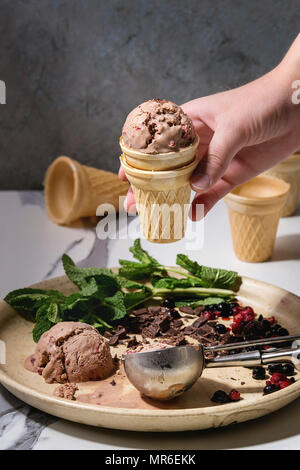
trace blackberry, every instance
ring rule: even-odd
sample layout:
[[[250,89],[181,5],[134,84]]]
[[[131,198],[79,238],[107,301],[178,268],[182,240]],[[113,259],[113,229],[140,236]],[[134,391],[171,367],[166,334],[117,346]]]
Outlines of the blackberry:
[[[227,316],[231,313],[230,304],[225,302],[221,302],[217,307],[217,311],[218,310],[221,312],[222,316]]]
[[[289,334],[288,330],[284,328],[279,328],[277,332],[278,336],[288,336]]]
[[[215,327],[216,332],[220,334],[225,334],[227,332],[227,328],[224,326],[226,325],[224,325],[220,323],[221,324],[216,324]]]
[[[285,363],[287,364],[282,364],[282,373],[286,375],[287,376],[293,375],[294,373],[294,365],[291,363]]]
[[[265,370],[263,367],[259,366],[253,369],[252,375],[255,380],[264,380],[266,375]]]
[[[212,401],[219,404],[228,403],[230,400],[231,402],[230,398],[226,392],[222,390],[219,390],[215,392],[211,398],[211,402]]]
[[[163,307],[169,308],[172,309],[175,307],[175,303],[173,299],[169,299],[168,298],[164,299],[163,303]]]
[[[282,364],[280,363],[273,363],[268,365],[268,371],[270,374],[271,375],[275,373],[282,373]]]
[[[264,389],[264,395],[266,395],[274,392],[280,389],[280,387],[275,385],[271,383],[267,385],[266,385]]]
[[[261,325],[263,329],[265,332],[270,331],[271,327],[271,325],[269,321],[264,319],[261,321]]]

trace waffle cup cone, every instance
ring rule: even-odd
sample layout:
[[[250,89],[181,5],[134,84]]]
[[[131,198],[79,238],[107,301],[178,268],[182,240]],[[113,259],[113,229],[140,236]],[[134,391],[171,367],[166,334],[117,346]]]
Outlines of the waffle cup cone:
[[[179,240],[183,238],[185,233],[191,190],[189,182],[190,177],[199,162],[199,158],[195,156],[192,162],[180,168],[166,171],[150,171],[138,169],[129,165],[124,154],[121,157],[121,164],[130,183],[133,190],[141,226],[145,237],[150,241],[158,243],[171,243]]]
[[[45,192],[46,206],[49,217],[55,223],[68,225],[82,217],[91,217],[96,216],[97,207],[101,204],[106,204],[105,210],[108,212],[119,211],[119,196],[125,196],[128,190],[128,183],[122,182],[116,174],[84,165],[66,156],[61,156],[54,161],[47,170],[44,182]]]
[[[187,165],[193,161],[199,144],[199,137],[196,136],[194,143],[188,147],[182,148],[179,151],[156,154],[147,154],[130,148],[125,145],[121,136],[120,141],[120,146],[128,164],[132,167],[144,170],[155,171],[165,171],[179,168]]]
[[[224,198],[227,205],[231,229],[234,250],[236,255],[240,260],[248,262],[262,262],[268,260],[272,254],[280,215],[288,196],[290,185],[279,179],[266,176],[259,176],[240,186]]]
[[[264,174],[281,179],[285,181],[290,184],[290,192],[287,199],[286,203],[283,208],[281,216],[284,217],[290,216],[294,214],[296,210],[298,204],[300,191],[300,151],[298,151],[266,172]]]

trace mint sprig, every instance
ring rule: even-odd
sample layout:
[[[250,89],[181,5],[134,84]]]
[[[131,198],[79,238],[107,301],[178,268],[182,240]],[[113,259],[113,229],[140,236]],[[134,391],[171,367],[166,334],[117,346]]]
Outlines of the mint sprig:
[[[136,261],[119,260],[121,266],[118,275],[107,268],[95,267],[79,268],[67,254],[62,255],[62,261],[66,275],[78,287],[79,291],[66,296],[59,291],[30,288],[18,289],[11,292],[3,299],[12,307],[21,312],[29,312],[34,318],[36,323],[33,330],[33,338],[36,343],[41,335],[55,324],[64,321],[77,321],[89,323],[102,332],[110,329],[135,308],[152,299],[162,299],[168,297],[174,297],[177,306],[188,305],[195,307],[200,305],[217,304],[233,297],[238,284],[240,280],[236,272],[222,269],[212,268],[200,265],[183,254],[177,255],[177,268],[162,265],[146,251],[142,247],[138,238],[130,249]],[[180,278],[171,276],[172,273],[180,274]],[[143,281],[149,281],[148,285],[144,285]]]

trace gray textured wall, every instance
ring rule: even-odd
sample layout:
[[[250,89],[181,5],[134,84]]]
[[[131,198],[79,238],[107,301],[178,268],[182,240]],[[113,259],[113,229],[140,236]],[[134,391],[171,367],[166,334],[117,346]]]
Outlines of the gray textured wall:
[[[84,163],[117,171],[119,153],[118,140],[123,122],[128,112],[140,102],[153,97],[170,98],[179,104],[190,99],[236,86],[256,77],[273,67],[282,56],[299,30],[300,19],[299,0],[85,0],[0,0],[0,79],[7,83],[7,105],[0,105],[0,189],[40,188],[46,166],[59,154],[71,155]]]

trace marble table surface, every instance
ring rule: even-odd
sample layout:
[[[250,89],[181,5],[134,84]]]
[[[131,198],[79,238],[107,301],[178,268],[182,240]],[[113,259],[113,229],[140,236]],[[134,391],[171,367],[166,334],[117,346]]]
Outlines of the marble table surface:
[[[0,449],[131,449],[300,449],[300,399],[270,415],[250,422],[212,430],[180,433],[135,433],[95,428],[77,424],[52,417],[29,406],[17,399],[0,385]],[[38,191],[27,192],[3,191],[0,195],[1,240],[0,251],[1,268],[0,277],[0,297],[4,296],[10,290],[34,283],[63,273],[60,261],[62,253],[67,252],[81,266],[101,265],[110,267],[118,265],[118,257],[128,257],[128,251],[131,241],[125,238],[112,240],[98,240],[95,229],[84,223],[71,228],[57,226],[48,220],[45,210],[43,194]],[[153,245],[143,242],[162,263],[171,265],[175,263],[176,253],[184,251],[203,264],[235,269],[242,275],[247,275],[280,286],[300,295],[299,275],[300,271],[300,206],[295,216],[280,221],[273,257],[267,263],[249,264],[238,261],[233,252],[226,210],[222,200],[198,226],[197,244],[193,243],[187,245],[186,240],[169,245]],[[138,219],[134,218],[129,223],[136,228]],[[194,224],[190,224],[188,231],[194,230]]]

